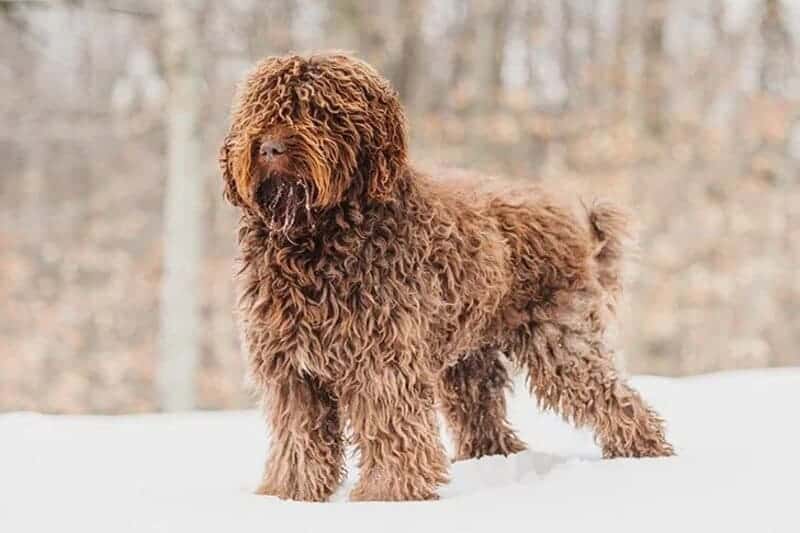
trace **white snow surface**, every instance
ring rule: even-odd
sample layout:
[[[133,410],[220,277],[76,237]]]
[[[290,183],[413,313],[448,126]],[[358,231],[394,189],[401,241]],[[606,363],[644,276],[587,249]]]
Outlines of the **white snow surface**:
[[[800,532],[800,368],[727,373],[680,379],[638,377],[631,381],[668,421],[668,434],[678,453],[674,458],[604,460],[588,432],[574,429],[553,414],[540,412],[520,385],[510,405],[510,418],[530,449],[518,455],[454,463],[449,484],[440,489],[441,499],[434,502],[388,503],[350,503],[346,498],[356,479],[353,456],[348,460],[350,475],[330,503],[315,504],[284,501],[252,494],[261,473],[267,442],[265,425],[257,412],[204,412],[127,416],[49,416],[27,413],[0,415],[0,532],[261,532],[387,532],[506,531],[648,531]]]

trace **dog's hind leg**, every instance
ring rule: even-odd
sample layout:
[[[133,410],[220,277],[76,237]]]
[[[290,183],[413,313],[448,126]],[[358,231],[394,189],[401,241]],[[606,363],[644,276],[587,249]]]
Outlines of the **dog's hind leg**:
[[[344,443],[337,402],[326,390],[312,379],[294,374],[272,382],[265,389],[265,409],[271,424],[271,444],[263,479],[257,494],[277,496],[283,499],[310,501],[326,501],[338,487],[344,475]]]
[[[516,338],[509,348],[519,363],[527,368],[530,388],[542,406],[559,412],[563,417],[579,426],[589,426],[594,430],[596,439],[602,448],[604,457],[652,457],[673,455],[673,448],[666,439],[663,421],[656,413],[617,373],[613,363],[613,353],[602,340],[602,330],[597,311],[590,308],[576,320],[575,310],[541,313],[544,319],[522,327],[516,333]]]
[[[454,439],[456,450],[455,461],[491,455],[507,455],[517,453],[525,449],[525,444],[517,437],[506,418],[506,391],[511,385],[507,369],[499,358],[499,353],[492,348],[469,354],[455,365],[444,370],[440,380],[438,390],[438,398]]]
[[[433,383],[427,383],[419,372],[405,372],[396,366],[379,371],[370,372],[368,382],[361,383],[358,389],[343,395],[342,402],[346,408],[355,443],[360,453],[360,479],[349,497],[355,501],[392,501],[437,499],[436,487],[448,480],[447,472],[449,464],[440,439],[434,406]]]

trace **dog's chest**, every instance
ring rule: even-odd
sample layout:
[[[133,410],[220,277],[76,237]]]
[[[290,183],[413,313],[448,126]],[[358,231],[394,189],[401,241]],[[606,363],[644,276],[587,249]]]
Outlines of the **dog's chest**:
[[[383,365],[395,358],[425,351],[432,319],[439,314],[440,297],[437,278],[425,274],[423,262],[405,263],[400,274],[396,264],[380,261],[346,261],[328,262],[306,269],[294,268],[266,269],[251,278],[251,283],[259,286],[250,292],[252,302],[244,306],[257,311],[259,334],[264,340],[260,345],[268,347],[260,358],[285,358],[296,371],[334,381],[367,365]]]
[[[296,372],[316,376],[325,380],[335,380],[349,369],[359,352],[363,351],[369,340],[365,333],[375,328],[365,316],[369,291],[364,291],[363,280],[355,276],[345,277],[339,268],[327,268],[317,266],[317,268],[269,268],[253,274],[243,288],[242,306],[249,323],[247,327],[257,339],[259,362],[271,367],[273,360],[283,364],[288,363]]]

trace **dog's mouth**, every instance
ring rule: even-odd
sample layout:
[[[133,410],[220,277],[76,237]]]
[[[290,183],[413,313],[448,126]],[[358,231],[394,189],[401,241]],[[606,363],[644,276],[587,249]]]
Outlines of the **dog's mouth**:
[[[311,204],[312,200],[311,185],[306,180],[289,176],[279,176],[271,175],[263,179],[257,190],[256,197],[263,218],[270,230],[285,233],[300,225],[313,225]]]

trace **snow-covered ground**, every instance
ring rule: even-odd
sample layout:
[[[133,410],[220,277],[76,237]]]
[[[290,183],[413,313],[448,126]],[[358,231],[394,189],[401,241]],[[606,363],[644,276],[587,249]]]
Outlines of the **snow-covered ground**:
[[[304,504],[251,495],[260,475],[266,444],[264,425],[256,412],[224,412],[112,417],[45,416],[25,413],[0,416],[0,532],[202,532],[370,532],[483,531],[497,533],[506,528],[522,531],[692,532],[697,531],[800,532],[800,368],[720,374],[685,379],[637,378],[632,381],[664,415],[679,456],[666,459],[630,460],[602,460],[589,434],[573,429],[552,415],[540,413],[521,390],[512,401],[512,420],[530,446],[530,451],[508,458],[495,457],[454,464],[451,484],[441,489],[441,501],[417,503],[348,503],[345,496],[354,483],[354,471],[330,504]]]

